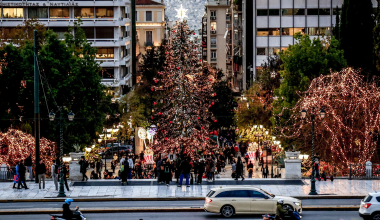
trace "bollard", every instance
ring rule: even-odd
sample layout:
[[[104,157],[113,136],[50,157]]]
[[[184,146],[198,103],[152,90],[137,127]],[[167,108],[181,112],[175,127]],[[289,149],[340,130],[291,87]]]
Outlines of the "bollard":
[[[351,178],[351,174],[352,176],[351,169],[352,165],[350,163],[349,166],[349,180],[353,179]]]

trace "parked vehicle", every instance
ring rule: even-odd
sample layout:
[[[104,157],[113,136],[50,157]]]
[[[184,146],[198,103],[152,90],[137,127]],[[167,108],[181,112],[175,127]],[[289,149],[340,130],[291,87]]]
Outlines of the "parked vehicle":
[[[362,199],[360,206],[359,212],[359,216],[363,218],[365,220],[380,220],[380,192],[375,191],[368,194],[366,197]]]
[[[204,210],[207,212],[215,213],[219,213],[226,217],[230,217],[236,214],[275,214],[277,207],[277,202],[280,198],[284,200],[284,209],[288,209],[295,210],[299,213],[302,213],[302,204],[300,200],[291,197],[279,196],[274,195],[259,188],[249,187],[222,187],[218,188],[214,188],[207,194],[205,199]]]
[[[101,155],[104,159],[104,155],[106,155],[107,159],[113,157],[113,155],[118,153],[118,149],[119,150],[119,154],[127,152],[129,150],[131,153],[132,151],[132,145],[120,145],[119,147],[115,144],[114,143],[113,148],[111,145],[107,145],[108,149],[104,152],[99,153],[99,155]]]

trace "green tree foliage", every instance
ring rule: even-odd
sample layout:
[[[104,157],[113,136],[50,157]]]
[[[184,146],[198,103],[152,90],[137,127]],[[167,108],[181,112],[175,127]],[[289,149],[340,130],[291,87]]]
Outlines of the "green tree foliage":
[[[340,43],[341,47],[344,51],[344,57],[347,61],[347,65],[355,68],[361,68],[365,70],[372,70],[373,52],[373,33],[374,23],[373,12],[373,8],[371,0],[344,0],[344,3],[342,7],[342,12],[340,28]]]
[[[110,107],[110,98],[105,95],[104,86],[100,83],[101,79],[98,73],[101,69],[99,63],[95,61],[95,54],[97,50],[86,40],[84,32],[76,22],[74,27],[69,27],[69,33],[66,33],[64,41],[59,40],[57,34],[49,30],[44,32],[43,38],[39,40],[39,47],[38,66],[41,80],[40,91],[40,114],[42,119],[41,124],[41,136],[58,141],[59,137],[59,128],[46,119],[50,111],[54,111],[59,119],[58,106],[65,106],[63,118],[67,119],[68,109],[75,113],[75,119],[66,126],[64,132],[64,144],[67,152],[73,144],[91,144],[96,137],[96,132],[101,131],[106,114],[115,114]],[[6,64],[0,76],[0,80],[5,86],[0,89],[1,110],[1,119],[19,119],[20,115],[26,120],[33,121],[34,114],[33,103],[33,65],[33,49],[32,42],[25,40],[25,45],[17,48],[10,44],[0,50],[1,59]],[[9,122],[0,124],[2,130],[10,126]],[[75,28],[75,35],[70,33]]]
[[[293,45],[289,45],[288,50],[282,51],[280,53],[280,58],[283,63],[280,73],[282,80],[280,87],[274,91],[278,99],[274,101],[274,115],[282,114],[281,120],[287,120],[290,116],[288,109],[294,107],[300,97],[299,92],[306,91],[310,84],[311,80],[321,75],[329,74],[332,71],[338,71],[347,65],[343,55],[343,51],[338,48],[339,42],[334,37],[330,38],[315,38],[312,41],[308,35],[303,36],[298,33],[294,36],[297,42]],[[283,123],[284,121],[281,122],[274,120],[275,126]]]

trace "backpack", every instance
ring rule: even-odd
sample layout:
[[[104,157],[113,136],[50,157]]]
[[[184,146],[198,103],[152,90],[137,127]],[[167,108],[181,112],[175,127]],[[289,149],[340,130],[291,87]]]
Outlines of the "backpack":
[[[165,166],[164,169],[165,174],[166,173],[170,173],[170,169],[169,166]]]

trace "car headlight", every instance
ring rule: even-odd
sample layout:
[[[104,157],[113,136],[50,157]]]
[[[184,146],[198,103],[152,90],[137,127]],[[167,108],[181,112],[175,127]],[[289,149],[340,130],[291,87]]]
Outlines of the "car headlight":
[[[300,206],[302,204],[299,202],[295,202],[293,203],[297,206]]]

